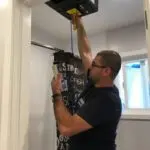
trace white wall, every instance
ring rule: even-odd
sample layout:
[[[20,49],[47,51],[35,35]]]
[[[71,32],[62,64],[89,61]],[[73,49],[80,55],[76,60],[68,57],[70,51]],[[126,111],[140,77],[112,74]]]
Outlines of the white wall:
[[[51,88],[50,83],[52,79],[53,75],[52,68],[53,60],[53,56],[52,51],[51,51],[47,49],[41,48],[37,46],[32,46],[31,56],[30,79],[30,98],[29,129],[29,149],[27,150],[55,150],[56,146],[56,127],[54,115],[53,110],[53,106],[51,98],[52,93],[51,92]]]
[[[150,124],[150,120],[148,121],[142,120],[144,121],[136,120],[121,120],[120,124],[119,125],[117,140],[117,150],[149,150],[150,148],[150,129],[149,131]]]
[[[0,129],[0,150],[27,150],[28,148],[28,139],[27,141],[28,133],[28,76],[29,71],[26,69],[30,66],[28,64],[29,60],[30,46],[31,13],[31,9],[22,4],[21,1],[15,0],[0,0],[0,18],[1,22],[0,27],[0,72]]]
[[[115,49],[121,52],[130,51],[139,50],[145,48],[146,48],[146,36],[144,23],[140,23],[140,24],[133,25],[129,27],[118,29],[117,29],[113,31],[107,32],[107,38],[108,48],[111,49]]]
[[[31,37],[32,35],[32,40],[36,42],[40,42],[40,43],[52,46],[57,48],[64,49],[66,48],[66,41],[62,40],[61,40],[58,38],[52,35],[51,35],[44,30],[38,27],[33,26],[31,32],[32,30]]]
[[[0,55],[0,109],[1,107],[2,92],[2,81],[3,81],[2,79],[3,75],[2,77],[3,73],[2,75],[3,69],[3,63],[4,55],[4,51],[1,50]],[[1,49],[4,49],[4,41],[3,43],[4,38],[3,40],[1,36],[0,39],[0,45]],[[0,111],[0,115],[1,117],[1,113]]]
[[[121,52],[128,52],[137,50],[146,49],[146,41],[145,26],[143,22],[141,23],[122,28],[111,31],[99,33],[96,34],[98,35],[89,36],[89,40],[92,48],[93,55],[94,57],[96,53],[102,50],[111,49]],[[74,51],[77,55],[78,53],[76,38],[76,33],[74,33]],[[66,49],[68,51],[69,51],[71,46],[67,42]],[[88,35],[88,32],[87,33]]]

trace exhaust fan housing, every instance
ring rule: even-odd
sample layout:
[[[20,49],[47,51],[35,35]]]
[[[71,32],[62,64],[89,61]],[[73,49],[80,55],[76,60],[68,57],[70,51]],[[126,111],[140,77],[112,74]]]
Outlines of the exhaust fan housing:
[[[79,13],[81,17],[84,16],[94,13],[98,11],[98,0],[49,0],[46,4],[53,9],[65,17],[70,20],[72,19],[71,15],[77,12]]]

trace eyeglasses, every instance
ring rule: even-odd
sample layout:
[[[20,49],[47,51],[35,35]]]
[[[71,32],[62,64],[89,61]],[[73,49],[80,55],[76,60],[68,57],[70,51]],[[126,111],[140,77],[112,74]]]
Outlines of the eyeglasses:
[[[92,62],[92,67],[102,68],[106,68],[106,66],[101,66],[94,63],[96,62]]]

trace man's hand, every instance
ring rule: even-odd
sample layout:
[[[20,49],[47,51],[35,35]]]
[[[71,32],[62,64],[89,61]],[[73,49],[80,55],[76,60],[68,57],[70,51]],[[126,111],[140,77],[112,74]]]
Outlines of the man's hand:
[[[73,14],[72,17],[72,21],[71,21],[74,27],[74,31],[76,28],[77,30],[79,26],[83,25],[81,17],[77,14]]]
[[[76,24],[77,26],[81,26],[82,25],[83,26],[82,18],[78,15],[75,16],[76,20]]]
[[[62,79],[62,75],[59,73],[56,78],[54,77],[51,83],[51,86],[53,94],[56,94],[57,92],[57,94],[62,92],[62,82],[61,84]]]

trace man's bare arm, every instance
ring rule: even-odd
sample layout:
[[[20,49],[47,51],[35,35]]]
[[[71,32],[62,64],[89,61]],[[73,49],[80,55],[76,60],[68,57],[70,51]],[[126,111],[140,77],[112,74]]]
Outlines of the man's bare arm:
[[[72,136],[79,133],[87,130],[91,128],[93,127],[89,124],[87,122],[77,115],[73,115],[69,112],[64,103],[63,100],[61,93],[62,86],[61,83],[62,79],[62,75],[60,74],[59,74],[52,80],[51,84],[53,95],[54,109],[55,117],[57,122],[58,128],[61,134],[67,136]]]
[[[81,59],[82,59],[85,70],[87,73],[87,71],[90,67],[92,63],[92,54],[90,44],[85,30],[82,22],[81,18],[77,17],[77,31],[78,47],[79,51]]]
[[[88,130],[92,128],[92,126],[87,123],[87,122],[77,115],[75,114],[76,115],[71,115],[70,113],[65,106],[64,103],[61,98],[57,98],[57,101],[56,99],[54,103],[54,107],[55,117],[57,122],[58,128],[61,134],[65,136],[69,136],[69,137],[77,134],[84,131]]]

